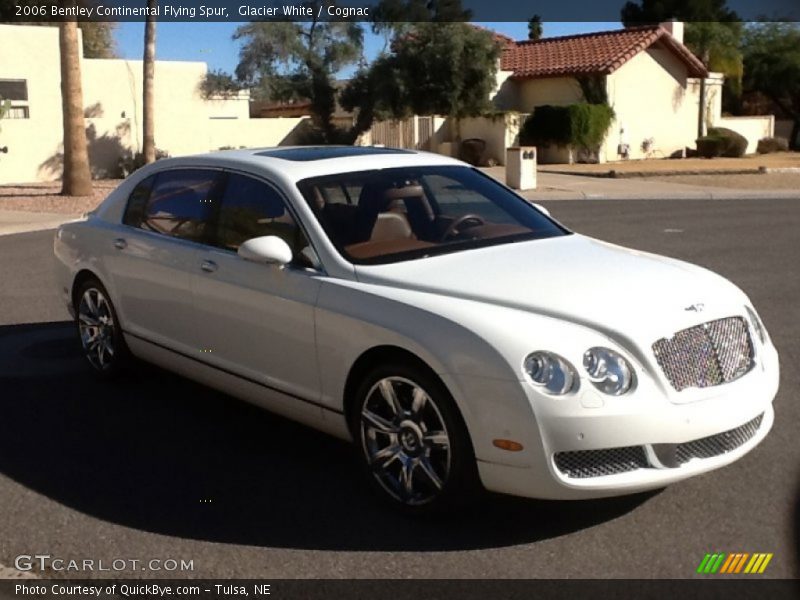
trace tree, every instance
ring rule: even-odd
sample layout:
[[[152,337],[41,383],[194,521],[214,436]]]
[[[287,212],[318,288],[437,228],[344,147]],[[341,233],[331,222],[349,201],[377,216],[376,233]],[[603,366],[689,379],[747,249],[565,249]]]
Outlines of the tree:
[[[382,115],[400,118],[413,114],[424,115],[445,115],[455,118],[457,142],[460,138],[460,118],[482,114],[490,107],[489,97],[496,84],[496,70],[500,49],[491,32],[460,22],[417,22],[394,39],[391,53],[378,58],[369,69],[361,72],[352,81],[341,98],[344,108],[359,108],[360,127],[368,128],[372,117]]]
[[[147,0],[148,13],[145,24],[143,67],[143,153],[145,164],[153,163],[156,159],[156,152],[154,130],[154,82],[155,60],[156,28],[156,21],[154,13],[156,8],[157,0]]]
[[[62,195],[72,195],[83,196],[92,194],[92,186],[87,147],[78,45],[77,23],[74,19],[59,23],[59,43],[60,51],[64,157],[62,191]]]
[[[82,32],[83,44],[83,50],[85,58],[115,58],[117,55],[114,34],[118,23],[110,22],[90,21],[92,22],[84,22],[79,25]]]
[[[800,149],[800,27],[795,23],[765,23],[750,24],[746,29],[743,42],[744,68],[744,88],[749,91],[758,91],[765,95],[789,117],[794,121],[790,142],[793,149]]]
[[[675,19],[687,22],[731,22],[740,20],[736,12],[727,7],[727,0],[640,0],[640,4],[629,0],[621,9],[621,20],[626,27],[649,24],[657,24],[671,19]]]
[[[536,13],[528,22],[528,40],[538,40],[542,38],[543,32],[543,27],[542,23],[541,16]]]
[[[311,103],[312,122],[321,140],[326,143],[338,142],[349,135],[335,126],[333,122],[337,92],[333,76],[343,68],[358,62],[363,48],[363,27],[356,21],[341,22],[319,21],[315,17],[310,22],[259,21],[240,26],[233,35],[234,39],[243,41],[236,73],[237,79],[252,90],[254,97],[279,101],[294,99],[308,99]],[[312,9],[314,15],[318,15],[319,7],[328,4],[321,0],[307,0],[304,5]]]

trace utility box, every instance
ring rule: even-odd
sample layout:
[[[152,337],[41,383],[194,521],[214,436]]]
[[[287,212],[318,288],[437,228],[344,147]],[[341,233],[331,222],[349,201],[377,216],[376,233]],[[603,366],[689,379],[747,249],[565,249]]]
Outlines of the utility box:
[[[510,187],[519,190],[529,190],[536,189],[537,185],[537,155],[535,147],[513,147],[507,148],[506,165],[506,184]]]

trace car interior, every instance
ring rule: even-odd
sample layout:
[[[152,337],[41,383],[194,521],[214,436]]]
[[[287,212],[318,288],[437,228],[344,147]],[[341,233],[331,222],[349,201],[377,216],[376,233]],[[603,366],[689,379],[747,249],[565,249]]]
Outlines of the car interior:
[[[501,216],[501,223],[491,222],[482,216],[469,211],[470,204],[477,209],[495,208],[489,200],[464,187],[456,180],[449,180],[444,194],[435,195],[429,184],[423,179],[394,178],[377,176],[363,181],[340,180],[316,183],[304,189],[310,198],[321,223],[334,243],[353,259],[364,259],[416,250],[468,239],[481,239],[530,232],[527,228]]]

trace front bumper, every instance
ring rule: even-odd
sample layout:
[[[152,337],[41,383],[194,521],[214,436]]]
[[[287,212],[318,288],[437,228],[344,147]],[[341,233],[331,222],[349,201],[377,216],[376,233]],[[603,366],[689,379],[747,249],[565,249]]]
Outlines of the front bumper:
[[[488,490],[528,497],[551,499],[580,499],[619,495],[655,489],[732,463],[754,448],[766,437],[774,421],[772,402],[778,387],[779,371],[777,355],[773,350],[761,354],[759,363],[751,372],[737,381],[707,389],[705,395],[690,402],[678,401],[656,382],[641,381],[638,389],[628,397],[598,399],[593,389],[584,386],[585,393],[569,398],[545,397],[522,384],[535,417],[539,439],[527,454],[525,465],[478,459],[480,478]]]

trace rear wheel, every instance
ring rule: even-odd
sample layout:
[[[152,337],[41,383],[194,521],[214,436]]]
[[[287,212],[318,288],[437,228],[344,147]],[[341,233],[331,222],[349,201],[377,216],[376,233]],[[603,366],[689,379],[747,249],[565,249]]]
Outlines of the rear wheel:
[[[118,374],[130,360],[130,355],[122,335],[117,316],[106,289],[97,279],[90,279],[81,284],[75,294],[76,306],[76,323],[84,356],[94,371],[104,377],[112,377]]]
[[[352,425],[371,484],[384,498],[405,511],[415,513],[435,512],[447,507],[464,504],[475,498],[479,489],[474,455],[465,425],[449,393],[435,376],[416,366],[396,364],[379,367],[372,371],[361,384],[357,396],[357,408],[354,412]]]

